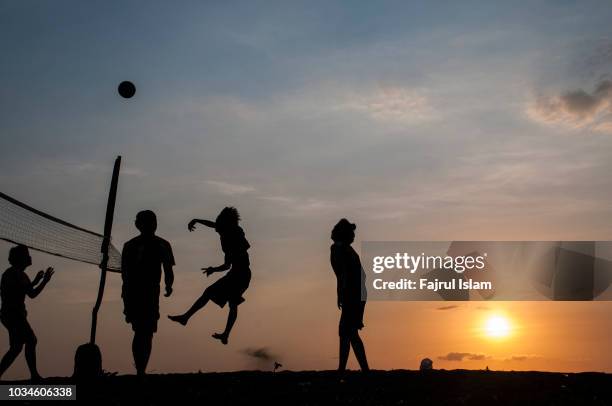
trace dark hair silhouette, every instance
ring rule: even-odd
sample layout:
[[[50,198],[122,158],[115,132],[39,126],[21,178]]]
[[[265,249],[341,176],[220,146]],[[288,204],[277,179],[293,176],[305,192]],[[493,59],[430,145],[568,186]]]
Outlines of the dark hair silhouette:
[[[135,224],[136,228],[143,233],[147,234],[151,234],[155,232],[157,228],[157,218],[154,212],[150,210],[143,210],[138,213],[136,217]]]
[[[240,219],[240,215],[235,207],[225,207],[218,215],[215,221],[216,227],[221,229],[229,227],[237,227],[239,223]]]
[[[23,245],[19,245],[12,247],[9,251],[8,261],[11,265],[16,266],[22,265],[26,263],[31,260],[29,253],[29,251],[27,247]]]
[[[354,238],[354,232],[356,228],[356,224],[350,223],[347,219],[343,218],[333,227],[331,234],[331,239],[335,242],[351,242]]]

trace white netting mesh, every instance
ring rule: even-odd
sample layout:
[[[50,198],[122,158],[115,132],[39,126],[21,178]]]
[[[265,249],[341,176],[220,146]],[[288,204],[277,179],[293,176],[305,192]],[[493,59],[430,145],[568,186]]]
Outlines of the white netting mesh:
[[[32,208],[0,192],[0,239],[13,243],[25,245],[33,249],[54,255],[87,263],[99,265],[102,259],[101,248],[103,239],[102,235],[73,225]],[[119,251],[111,244],[109,248],[108,270],[120,271],[121,259]]]

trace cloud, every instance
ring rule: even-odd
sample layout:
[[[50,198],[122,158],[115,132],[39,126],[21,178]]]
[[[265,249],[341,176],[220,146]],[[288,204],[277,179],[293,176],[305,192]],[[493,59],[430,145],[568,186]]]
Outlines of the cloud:
[[[52,162],[46,165],[51,166],[57,170],[66,171],[72,173],[85,174],[89,175],[94,174],[107,174],[112,170],[112,166],[108,162],[103,164],[95,162],[68,162],[64,163]],[[145,171],[139,168],[127,166],[123,165],[120,171],[120,176],[131,176],[142,177],[147,175]]]
[[[605,78],[612,67],[612,40],[604,37],[596,39],[591,38],[580,41],[576,44],[576,55],[571,65],[572,71],[583,78]]]
[[[593,92],[588,92],[582,89],[570,90],[556,96],[539,96],[527,110],[527,114],[531,119],[544,124],[564,126],[575,129],[588,128],[599,132],[612,133],[612,80],[603,80],[598,83]]]
[[[337,205],[333,202],[310,197],[302,198],[275,195],[273,196],[258,196],[258,198],[266,201],[285,206],[285,207],[300,213],[328,211],[334,209]]]
[[[349,101],[342,106],[347,109],[365,113],[377,121],[407,124],[430,120],[434,117],[434,111],[427,97],[420,91],[402,87],[380,87],[372,92],[356,94],[351,97]]]
[[[277,360],[277,357],[270,352],[268,348],[264,347],[259,348],[247,348],[242,350],[242,353],[250,357],[259,361],[270,361]]]
[[[121,170],[121,174],[123,175],[136,176],[141,177],[146,175],[146,172],[141,169],[137,168],[126,167]]]
[[[249,363],[251,368],[264,369],[273,368],[275,363],[279,362],[280,358],[275,354],[272,353],[267,347],[263,347],[253,348],[249,347],[242,350],[240,352],[248,357]]]
[[[437,307],[436,310],[450,310],[455,309],[461,307],[457,305],[448,305],[446,306]]]
[[[510,357],[504,360],[507,361],[523,361],[541,358],[539,356],[535,355],[514,355]]]
[[[612,119],[611,121],[603,122],[593,126],[593,130],[597,132],[603,133],[612,134]]]
[[[489,360],[494,358],[484,354],[464,352],[451,352],[449,353],[438,357],[439,360],[461,362],[466,360],[471,361],[476,361]],[[497,359],[500,361],[509,362],[521,362],[531,360],[540,359],[541,357],[537,355],[531,354],[519,354],[515,355],[512,355],[506,358],[500,359],[502,358]]]
[[[231,118],[232,123],[248,123],[250,128],[291,119],[319,119],[323,117],[335,117],[341,120],[344,119],[344,113],[357,113],[381,124],[394,124],[409,125],[429,121],[436,117],[436,111],[432,105],[427,89],[415,88],[398,85],[380,85],[356,83],[338,84],[331,84],[326,81],[311,83],[307,89],[301,89],[297,92],[288,92],[263,99],[253,99],[237,97],[212,96],[199,100],[190,100],[175,107],[177,113],[184,117],[197,117],[202,120],[222,117]]]
[[[247,185],[234,184],[226,182],[220,181],[214,181],[210,180],[205,182],[217,188],[220,193],[227,195],[236,195],[243,194],[255,191],[254,187]]]
[[[473,361],[478,361],[487,359],[491,358],[483,354],[470,353],[462,352],[451,352],[442,356],[438,356],[439,361],[440,360],[453,361],[457,361],[461,362],[465,359]]]

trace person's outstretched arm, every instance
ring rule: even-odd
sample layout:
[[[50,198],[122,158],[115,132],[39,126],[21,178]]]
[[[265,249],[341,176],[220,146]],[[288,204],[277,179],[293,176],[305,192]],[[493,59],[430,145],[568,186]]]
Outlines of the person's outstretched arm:
[[[27,295],[31,298],[37,297],[44,288],[51,278],[54,272],[53,268],[49,267],[45,272],[39,271],[34,280],[31,284],[28,290]],[[39,283],[37,282],[42,281]]]
[[[172,288],[174,280],[173,266],[175,265],[174,255],[170,244],[166,243],[164,258],[163,263],[164,278],[165,286],[165,297],[169,297],[172,293],[173,289]]]
[[[174,280],[173,267],[173,266],[168,263],[164,263],[163,266],[164,273],[165,289],[166,291],[165,296],[168,297],[172,294],[172,288]]]
[[[223,272],[229,270],[231,267],[231,262],[227,261],[225,263],[221,265],[216,267],[212,267],[202,268],[202,269],[207,276],[209,276],[214,273],[219,272]]]
[[[336,276],[337,280],[337,302],[338,308],[342,308],[342,300],[343,292],[345,288],[345,277],[347,270],[346,262],[344,256],[339,247],[333,247],[331,253],[331,262],[332,268]]]
[[[201,224],[211,228],[215,228],[216,226],[215,222],[209,220],[201,219],[192,219],[188,224],[188,230],[192,232],[195,228],[196,223],[197,224]]]
[[[121,255],[121,267],[122,287],[121,296],[123,304],[123,312],[127,323],[129,319],[128,315],[129,309],[129,276],[131,260],[130,259],[131,253],[130,246],[127,242],[123,247]]]

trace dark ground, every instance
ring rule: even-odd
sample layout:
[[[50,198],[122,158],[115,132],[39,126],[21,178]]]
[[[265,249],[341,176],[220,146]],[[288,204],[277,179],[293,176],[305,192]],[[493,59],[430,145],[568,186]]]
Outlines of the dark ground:
[[[223,373],[149,375],[143,380],[133,376],[117,376],[104,378],[95,384],[77,384],[77,403],[115,405],[176,405],[189,404],[212,405],[307,405],[330,404],[379,405],[606,405],[612,405],[612,375],[600,373],[585,373],[571,374],[536,372],[499,372],[458,370],[421,372],[417,371],[372,371],[368,377],[356,372],[349,373],[344,382],[339,382],[334,372],[280,372],[276,373],[252,371]],[[44,384],[69,383],[69,378],[50,378]]]

